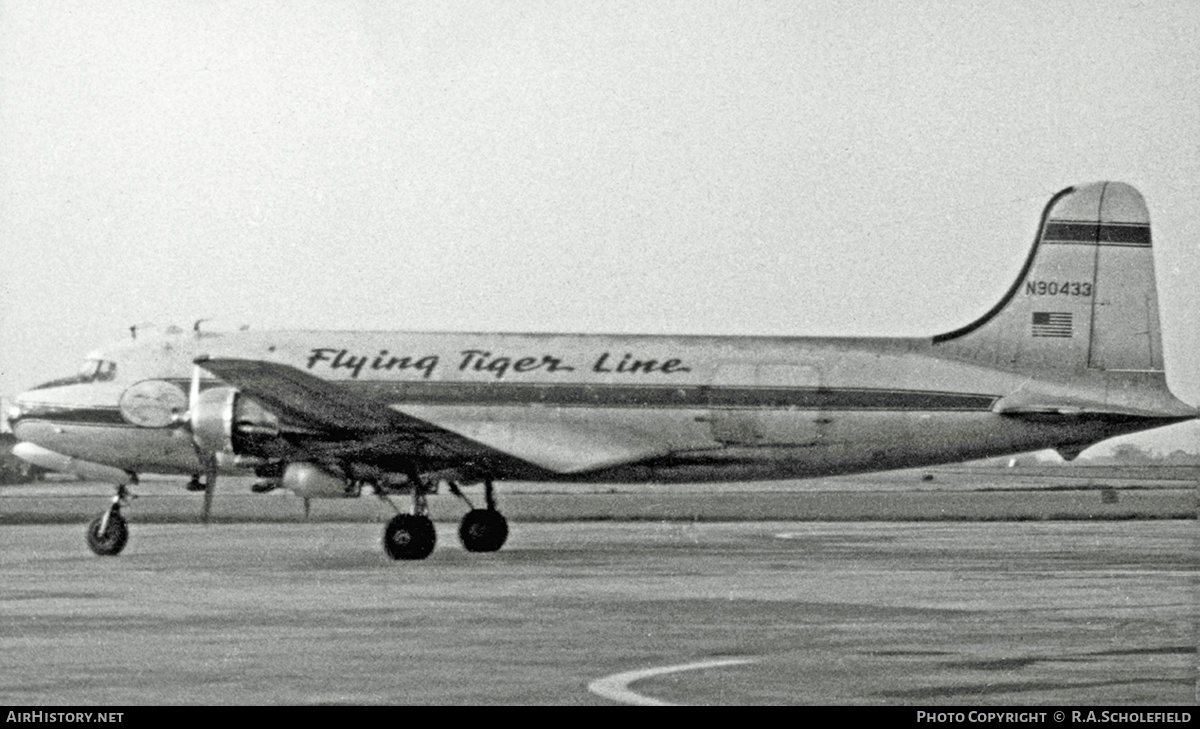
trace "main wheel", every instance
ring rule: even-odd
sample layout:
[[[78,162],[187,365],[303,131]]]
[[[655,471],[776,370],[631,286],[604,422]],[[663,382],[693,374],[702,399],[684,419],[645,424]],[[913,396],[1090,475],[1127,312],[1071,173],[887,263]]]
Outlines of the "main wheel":
[[[101,535],[100,528],[104,519],[104,515],[99,516],[90,523],[87,530],[86,537],[89,548],[97,555],[112,556],[120,553],[128,541],[128,528],[126,522],[119,512],[114,511],[109,515],[106,531]]]
[[[386,553],[393,559],[413,560],[426,558],[433,551],[436,540],[436,531],[429,517],[401,514],[390,520],[384,531],[383,544]]]
[[[462,544],[470,552],[493,552],[499,550],[506,541],[508,534],[508,526],[505,517],[497,511],[489,509],[473,509],[464,516],[460,524],[459,533]]]

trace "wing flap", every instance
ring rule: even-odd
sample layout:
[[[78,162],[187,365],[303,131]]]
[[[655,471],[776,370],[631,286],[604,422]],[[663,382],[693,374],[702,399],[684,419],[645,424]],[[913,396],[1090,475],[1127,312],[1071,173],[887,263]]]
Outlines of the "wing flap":
[[[561,474],[575,474],[639,461],[669,453],[668,449],[661,444],[632,432],[620,431],[578,423],[565,423],[522,421],[449,421],[438,419],[438,425],[463,437],[542,468]]]

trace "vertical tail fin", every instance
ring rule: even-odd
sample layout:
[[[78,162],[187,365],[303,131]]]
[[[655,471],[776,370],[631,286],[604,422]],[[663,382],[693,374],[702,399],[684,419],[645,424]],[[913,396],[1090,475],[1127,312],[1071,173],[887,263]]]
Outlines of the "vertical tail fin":
[[[1045,209],[1037,238],[1019,277],[1000,302],[976,322],[933,338],[934,345],[956,356],[1007,369],[1060,374],[1106,371],[1163,372],[1163,363],[1148,211],[1141,195],[1131,186],[1118,182],[1101,182],[1066,189],[1053,196]]]

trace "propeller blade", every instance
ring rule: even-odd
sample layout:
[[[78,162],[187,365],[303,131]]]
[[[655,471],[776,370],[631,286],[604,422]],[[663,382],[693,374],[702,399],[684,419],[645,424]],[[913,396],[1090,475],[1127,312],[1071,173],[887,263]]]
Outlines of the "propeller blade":
[[[201,369],[199,365],[194,365],[188,393],[188,409],[185,415],[184,421],[190,433],[193,446],[204,473],[204,494],[201,518],[203,523],[208,524],[210,520],[217,476],[217,462],[215,454],[207,451],[201,446],[196,437],[197,423],[201,386]]]
[[[188,404],[187,421],[194,431],[196,411],[200,393],[200,387],[201,369],[199,365],[194,365],[189,389]]]

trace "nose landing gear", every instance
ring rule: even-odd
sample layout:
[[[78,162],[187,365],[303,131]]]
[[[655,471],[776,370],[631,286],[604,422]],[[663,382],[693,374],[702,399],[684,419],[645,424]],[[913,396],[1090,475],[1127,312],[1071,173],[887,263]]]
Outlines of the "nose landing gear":
[[[86,536],[88,546],[95,554],[103,556],[115,556],[121,552],[128,540],[128,527],[123,517],[115,510],[111,510],[96,518],[89,524]]]
[[[120,553],[127,543],[129,532],[127,524],[120,511],[133,497],[123,485],[118,485],[116,494],[113,498],[110,507],[102,514],[94,519],[87,528],[86,537],[88,546],[95,554],[103,556],[114,556]]]

